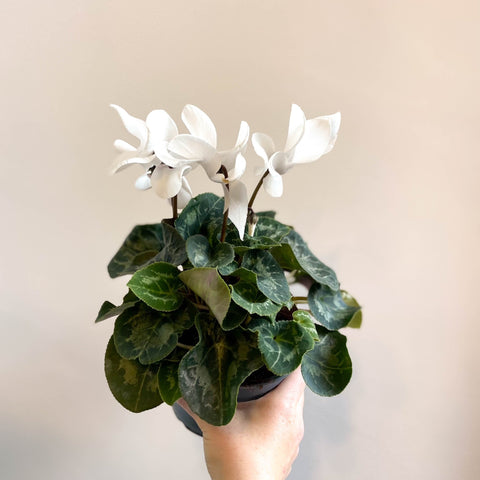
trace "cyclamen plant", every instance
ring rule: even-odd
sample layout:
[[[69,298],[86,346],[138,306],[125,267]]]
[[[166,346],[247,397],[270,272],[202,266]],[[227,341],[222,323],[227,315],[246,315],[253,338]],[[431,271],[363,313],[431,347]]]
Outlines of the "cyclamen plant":
[[[106,349],[105,372],[109,386],[115,398],[129,411],[140,412],[165,403],[172,405],[182,396],[198,416],[214,425],[226,425],[234,416],[239,388],[255,372],[284,377],[300,366],[306,384],[318,395],[330,396],[340,393],[351,379],[352,365],[346,346],[346,337],[337,331],[344,327],[360,327],[361,311],[355,299],[340,287],[335,272],[316,257],[294,228],[277,221],[273,211],[255,212],[252,207],[261,186],[274,198],[283,194],[282,176],[295,165],[315,161],[334,147],[340,124],[340,113],[307,120],[299,105],[292,105],[285,149],[277,150],[272,139],[267,134],[253,133],[251,140],[254,150],[264,163],[258,172],[260,179],[249,199],[246,185],[240,180],[246,168],[245,154],[250,134],[248,123],[241,122],[236,145],[229,150],[217,150],[217,132],[210,118],[199,108],[189,104],[183,109],[182,119],[190,133],[180,134],[174,121],[165,110],[154,110],[143,120],[131,116],[121,107],[113,104],[128,132],[138,139],[138,147],[117,139],[114,144],[121,152],[111,172],[117,172],[133,164],[143,165],[145,171],[136,181],[136,187],[143,190],[151,188],[161,197],[171,201],[172,217],[155,224],[135,226],[107,266],[111,278],[133,274],[127,285],[129,289],[120,306],[104,301],[95,322],[117,316],[114,331]],[[185,175],[200,165],[209,178],[223,187],[223,198],[208,192],[194,196]],[[308,286],[308,296],[294,296],[289,289],[294,281]]]

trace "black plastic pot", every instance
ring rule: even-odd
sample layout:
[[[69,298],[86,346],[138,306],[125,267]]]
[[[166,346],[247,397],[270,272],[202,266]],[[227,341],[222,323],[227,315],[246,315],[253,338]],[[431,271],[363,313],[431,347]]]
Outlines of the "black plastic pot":
[[[252,401],[260,398],[275,388],[281,383],[285,376],[280,377],[276,376],[271,376],[261,381],[249,384],[244,384],[240,386],[239,393],[237,398],[238,402],[243,402]],[[188,430],[202,437],[202,432],[198,425],[188,412],[183,409],[177,402],[173,406],[173,410],[176,416],[185,426]]]

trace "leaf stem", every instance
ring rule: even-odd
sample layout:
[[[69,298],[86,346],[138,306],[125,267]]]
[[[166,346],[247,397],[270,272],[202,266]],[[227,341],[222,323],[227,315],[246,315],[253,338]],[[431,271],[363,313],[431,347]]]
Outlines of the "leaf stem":
[[[307,304],[308,302],[308,298],[304,296],[302,296],[294,297],[296,296],[292,297],[292,301],[295,303],[303,303]]]
[[[252,208],[254,202],[259,191],[261,186],[262,186],[264,179],[268,176],[269,172],[268,169],[263,175],[257,185],[252,195],[248,204],[248,208]]]
[[[189,350],[190,350],[194,347],[189,345],[188,345],[178,342],[177,343],[177,347],[183,348]]]
[[[192,302],[192,305],[196,307],[200,310],[210,311],[208,310],[210,310],[208,306],[198,303],[196,303]]]

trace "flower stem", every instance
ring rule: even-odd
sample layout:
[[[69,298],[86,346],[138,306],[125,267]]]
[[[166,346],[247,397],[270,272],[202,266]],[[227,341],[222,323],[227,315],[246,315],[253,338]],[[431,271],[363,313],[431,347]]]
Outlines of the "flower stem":
[[[248,204],[248,208],[252,208],[253,204],[255,200],[259,190],[263,183],[264,179],[268,176],[269,172],[268,169],[263,175],[257,185],[252,195]]]
[[[175,195],[172,199],[172,206],[173,214],[173,218],[175,221],[178,217],[178,202],[177,195]]]
[[[229,209],[225,209],[223,217],[222,229],[220,238],[220,242],[224,242],[226,235],[226,230],[227,226]],[[228,177],[228,172],[225,166],[223,165],[222,164],[218,172],[219,173],[223,173],[224,177],[226,181]],[[227,182],[225,186],[228,191],[229,189],[229,185]]]
[[[225,211],[223,217],[222,229],[220,238],[220,242],[225,242],[227,224],[228,220],[228,213],[229,213],[228,209],[226,210]]]

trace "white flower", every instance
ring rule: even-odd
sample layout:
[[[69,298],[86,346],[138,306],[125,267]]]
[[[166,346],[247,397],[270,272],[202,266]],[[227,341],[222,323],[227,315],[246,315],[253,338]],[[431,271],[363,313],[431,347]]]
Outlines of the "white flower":
[[[246,186],[239,179],[246,170],[246,161],[243,155],[247,146],[249,135],[249,125],[245,122],[241,122],[237,142],[231,150],[217,151],[217,135],[215,127],[210,118],[201,110],[197,107],[192,105],[186,105],[182,112],[182,118],[191,135],[177,135],[168,145],[168,151],[173,157],[187,161],[196,161],[200,163],[211,180],[222,184],[224,192],[225,204],[225,212],[228,208],[228,216],[239,232],[240,238],[243,239],[248,210],[248,196]]]
[[[339,112],[332,115],[318,117],[306,120],[304,112],[298,105],[292,105],[286,144],[283,151],[276,151],[274,143],[270,136],[260,133],[253,133],[252,138],[252,144],[256,153],[264,160],[264,167],[262,173],[268,172],[264,179],[263,184],[267,193],[274,197],[280,197],[283,192],[283,183],[282,176],[296,164],[313,162],[331,150],[335,143],[340,125],[341,117]]]
[[[151,188],[162,198],[171,198],[178,195],[178,207],[183,208],[192,196],[190,187],[184,175],[194,166],[194,162],[174,158],[168,153],[167,148],[168,143],[179,134],[175,123],[165,110],[155,110],[149,113],[145,121],[129,115],[124,109],[116,105],[111,105],[119,114],[126,129],[139,140],[139,146],[135,147],[122,140],[115,140],[114,145],[123,153],[116,160],[111,173],[115,173],[133,164],[142,164],[145,168],[146,172],[138,178],[135,184],[137,189],[144,190]]]

